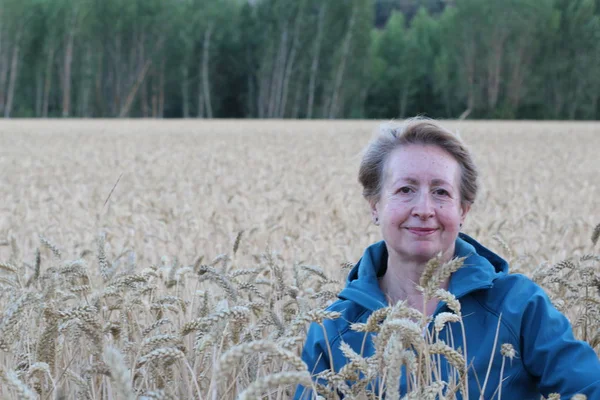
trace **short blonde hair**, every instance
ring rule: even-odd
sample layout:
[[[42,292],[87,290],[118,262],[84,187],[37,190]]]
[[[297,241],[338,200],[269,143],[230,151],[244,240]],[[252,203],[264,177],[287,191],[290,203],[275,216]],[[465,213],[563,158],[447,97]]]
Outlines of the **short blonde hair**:
[[[458,163],[461,169],[460,186],[461,205],[473,205],[478,189],[478,172],[469,151],[457,135],[443,127],[435,120],[419,117],[406,120],[402,125],[388,124],[381,127],[379,135],[368,144],[364,151],[360,166],[358,179],[363,187],[363,195],[368,202],[379,202],[387,160],[392,151],[401,146],[414,145],[426,145],[437,146],[450,154]]]

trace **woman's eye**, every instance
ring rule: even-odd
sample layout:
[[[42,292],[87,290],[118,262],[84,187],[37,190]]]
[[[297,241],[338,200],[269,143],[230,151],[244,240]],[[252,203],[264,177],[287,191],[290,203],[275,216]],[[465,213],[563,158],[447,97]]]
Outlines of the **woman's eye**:
[[[411,193],[412,189],[409,187],[402,187],[398,189],[398,193],[407,194]]]
[[[445,196],[449,196],[449,192],[447,190],[443,189],[436,189],[435,192],[436,195]]]

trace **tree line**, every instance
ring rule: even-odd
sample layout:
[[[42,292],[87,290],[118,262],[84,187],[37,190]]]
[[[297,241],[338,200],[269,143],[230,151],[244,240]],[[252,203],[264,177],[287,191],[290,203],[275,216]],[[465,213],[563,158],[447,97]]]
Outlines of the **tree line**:
[[[441,118],[594,119],[600,118],[600,0],[163,0],[0,0],[0,115],[7,117],[168,117],[205,118],[398,118],[418,114]]]

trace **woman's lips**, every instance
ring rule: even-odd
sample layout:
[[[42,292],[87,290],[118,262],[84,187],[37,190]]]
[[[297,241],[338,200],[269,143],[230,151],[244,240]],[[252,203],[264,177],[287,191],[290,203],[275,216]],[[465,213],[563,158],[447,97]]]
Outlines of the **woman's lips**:
[[[430,235],[437,231],[437,229],[431,228],[407,228],[407,230],[414,234],[418,236],[425,236]]]

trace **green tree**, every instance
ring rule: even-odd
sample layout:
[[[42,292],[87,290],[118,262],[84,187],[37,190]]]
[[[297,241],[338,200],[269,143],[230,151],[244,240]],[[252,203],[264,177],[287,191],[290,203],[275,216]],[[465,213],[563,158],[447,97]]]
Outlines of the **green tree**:
[[[11,117],[35,116],[52,117],[147,117],[386,118],[425,114],[437,117],[594,119],[600,117],[600,75],[595,72],[600,61],[600,0],[345,0],[326,2],[319,0],[179,0],[171,3],[158,0],[5,0],[0,2],[0,115]]]

